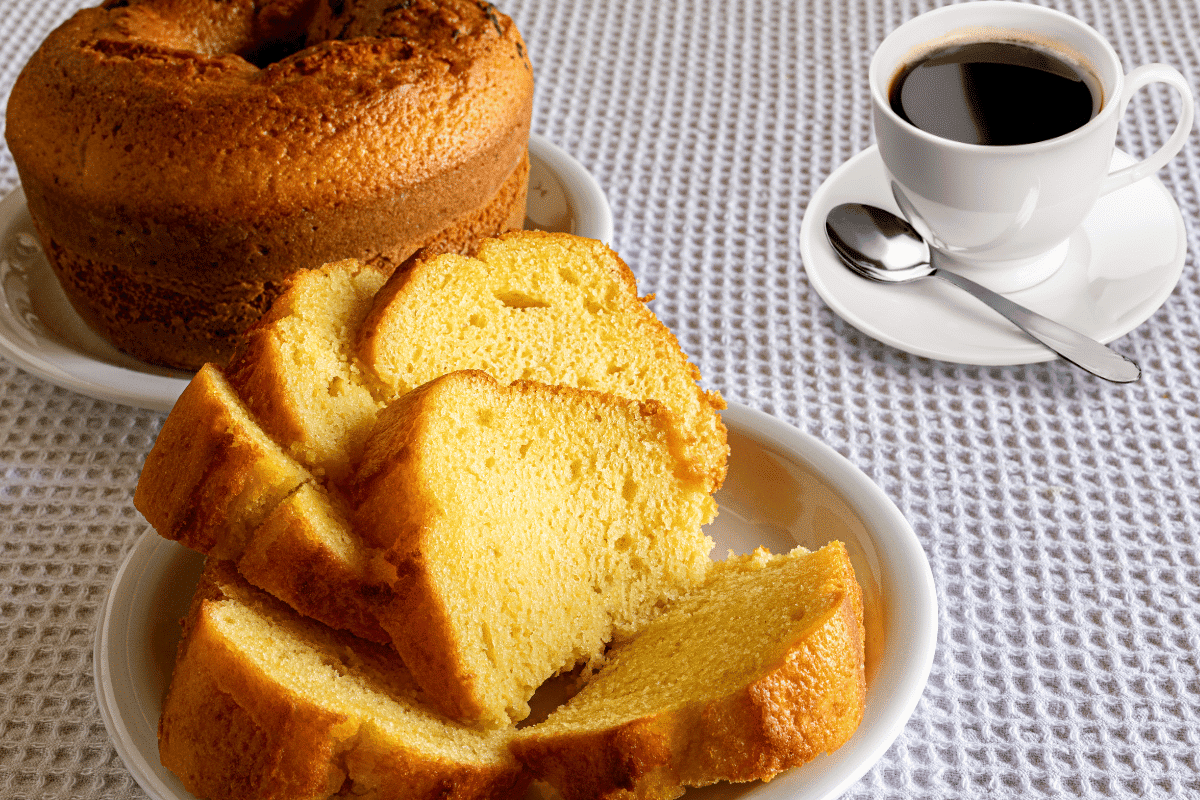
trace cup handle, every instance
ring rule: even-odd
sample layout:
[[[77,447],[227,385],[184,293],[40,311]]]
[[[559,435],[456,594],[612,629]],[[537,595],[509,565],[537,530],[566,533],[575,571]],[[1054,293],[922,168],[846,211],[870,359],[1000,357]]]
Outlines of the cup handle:
[[[1147,64],[1131,71],[1126,77],[1126,85],[1119,102],[1119,116],[1123,116],[1135,93],[1150,83],[1161,82],[1171,85],[1178,91],[1181,101],[1181,109],[1178,124],[1170,137],[1154,154],[1134,164],[1109,173],[1102,187],[1101,195],[1129,185],[1156,172],[1170,161],[1182,148],[1191,132],[1194,115],[1194,100],[1186,78],[1176,69],[1164,64]]]

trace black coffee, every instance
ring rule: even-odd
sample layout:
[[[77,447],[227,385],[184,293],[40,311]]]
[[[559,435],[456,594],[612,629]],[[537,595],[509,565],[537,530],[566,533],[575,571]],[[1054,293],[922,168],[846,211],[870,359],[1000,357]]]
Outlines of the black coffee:
[[[1027,44],[1001,41],[979,41],[942,48],[905,67],[895,77],[889,89],[890,106],[906,121],[937,136],[962,142],[990,145],[1015,145],[1047,140],[1071,132],[1091,120],[1097,108],[1091,89],[1078,68],[1049,52]]]

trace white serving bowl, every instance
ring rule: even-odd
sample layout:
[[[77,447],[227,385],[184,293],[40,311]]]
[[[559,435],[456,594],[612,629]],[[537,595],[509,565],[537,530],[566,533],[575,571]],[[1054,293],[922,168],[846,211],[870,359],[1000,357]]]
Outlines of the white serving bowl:
[[[863,592],[866,633],[867,700],[863,721],[847,744],[767,783],[723,784],[689,791],[685,798],[752,797],[761,800],[833,800],[859,779],[893,743],[915,708],[930,672],[936,641],[937,609],[931,570],[919,541],[896,507],[867,476],[825,444],[787,424],[748,407],[733,404],[724,412],[731,448],[728,476],[717,497],[721,512],[708,531],[717,544],[713,556],[723,558],[728,551],[743,553],[760,546],[782,553],[800,544],[813,550],[837,538],[846,545]],[[138,540],[114,579],[94,644],[95,685],[101,713],[118,752],[139,785],[155,800],[188,800],[192,797],[158,760],[157,727],[180,633],[179,620],[185,617],[204,558],[149,531]]]

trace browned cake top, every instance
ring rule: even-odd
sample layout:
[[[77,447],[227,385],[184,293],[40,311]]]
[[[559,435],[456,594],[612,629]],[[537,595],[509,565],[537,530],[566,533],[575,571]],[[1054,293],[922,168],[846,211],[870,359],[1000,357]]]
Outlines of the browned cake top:
[[[119,0],[81,11],[53,32],[28,64],[14,88],[8,109],[7,138],[22,173],[99,202],[164,206],[164,213],[227,213],[231,207],[268,219],[299,196],[315,207],[329,207],[355,197],[394,192],[454,169],[494,186],[521,160],[532,92],[531,68],[515,25],[488,4],[462,0],[387,2],[262,0]]]

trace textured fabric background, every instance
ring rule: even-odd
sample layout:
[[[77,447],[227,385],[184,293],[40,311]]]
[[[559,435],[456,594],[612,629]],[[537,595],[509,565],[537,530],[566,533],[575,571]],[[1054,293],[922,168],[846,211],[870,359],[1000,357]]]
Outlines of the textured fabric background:
[[[1191,251],[1179,287],[1150,321],[1115,344],[1144,367],[1144,379],[1128,387],[1107,384],[1061,362],[990,369],[928,361],[879,344],[836,317],[809,286],[799,256],[799,231],[807,201],[833,168],[872,143],[865,76],[871,52],[889,29],[941,3],[892,0],[501,2],[526,37],[538,78],[533,128],[574,154],[604,186],[615,216],[615,245],[713,388],[818,436],[874,478],[916,529],[931,563],[940,601],[939,647],[926,693],[897,743],[846,796],[852,798],[1200,797],[1200,507],[1196,450],[1200,445],[1200,308],[1196,262],[1200,137],[1159,174],[1185,213]],[[107,738],[92,692],[91,645],[98,612],[122,556],[146,527],[130,501],[138,471],[163,419],[159,414],[90,399],[46,383],[0,361],[0,797],[142,797]],[[1057,0],[1045,3],[1080,17],[1110,39],[1127,67],[1159,60],[1177,66],[1196,88],[1200,70],[1200,11],[1195,0]],[[40,40],[79,4],[0,0],[0,99]],[[1147,90],[1125,117],[1118,146],[1134,154],[1148,153],[1174,121],[1171,94]],[[8,150],[0,149],[0,194],[18,183]]]

